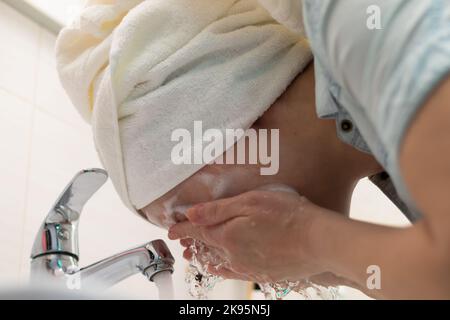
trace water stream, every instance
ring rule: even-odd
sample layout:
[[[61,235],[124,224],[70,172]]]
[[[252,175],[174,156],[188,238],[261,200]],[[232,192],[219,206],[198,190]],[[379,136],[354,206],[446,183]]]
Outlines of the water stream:
[[[159,299],[162,300],[173,300],[174,298],[174,293],[172,276],[170,272],[168,271],[164,271],[166,272],[161,272],[155,275],[154,274],[153,280],[159,291]]]

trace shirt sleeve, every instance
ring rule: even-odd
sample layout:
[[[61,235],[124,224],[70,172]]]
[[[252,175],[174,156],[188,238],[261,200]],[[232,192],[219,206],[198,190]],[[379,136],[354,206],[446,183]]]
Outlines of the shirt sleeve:
[[[398,152],[402,139],[414,116],[435,88],[450,72],[450,2],[446,0],[304,0],[303,12],[306,29],[315,57],[345,93],[351,106],[343,106],[356,109],[365,116],[386,150],[388,164],[396,167],[398,160]]]

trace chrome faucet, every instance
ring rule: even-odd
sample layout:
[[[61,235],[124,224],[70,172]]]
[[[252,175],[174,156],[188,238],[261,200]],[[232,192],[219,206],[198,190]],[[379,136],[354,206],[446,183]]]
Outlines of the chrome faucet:
[[[141,273],[146,276],[148,280],[153,281],[156,275],[163,272],[173,273],[174,258],[163,240],[156,240],[135,248],[115,255],[83,268],[78,267],[79,254],[78,237],[78,225],[81,212],[83,207],[92,196],[108,179],[106,171],[99,169],[84,170],[77,174],[64,190],[44,220],[35,239],[31,255],[31,272],[30,279],[32,284],[39,284],[62,285],[76,287],[83,289],[106,289],[136,273]]]

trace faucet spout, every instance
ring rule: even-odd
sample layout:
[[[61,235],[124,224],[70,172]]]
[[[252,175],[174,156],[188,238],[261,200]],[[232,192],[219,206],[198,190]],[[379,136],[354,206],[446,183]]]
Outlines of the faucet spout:
[[[81,269],[79,273],[83,290],[93,289],[98,290],[106,289],[137,273],[142,273],[152,282],[155,275],[162,272],[167,272],[174,273],[173,265],[175,261],[167,246],[163,240],[155,240],[146,244],[130,250],[121,253],[108,258]]]

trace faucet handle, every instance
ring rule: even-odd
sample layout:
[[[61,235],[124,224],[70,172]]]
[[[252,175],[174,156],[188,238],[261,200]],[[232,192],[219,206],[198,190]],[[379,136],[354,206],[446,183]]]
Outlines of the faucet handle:
[[[108,177],[107,172],[101,169],[87,169],[78,173],[66,187],[55,203],[42,224],[36,237],[33,247],[31,257],[35,258],[39,256],[50,254],[64,254],[69,255],[78,260],[79,251],[78,248],[78,225],[79,217],[84,206],[87,202],[103,184],[107,181]]]
[[[104,184],[108,180],[108,175],[106,171],[102,169],[86,169],[78,173],[66,187],[53,206],[46,219],[47,222],[57,222],[62,219],[77,220],[84,206],[88,201]],[[61,216],[62,210],[69,215],[67,217]],[[76,216],[71,217],[72,213]]]

